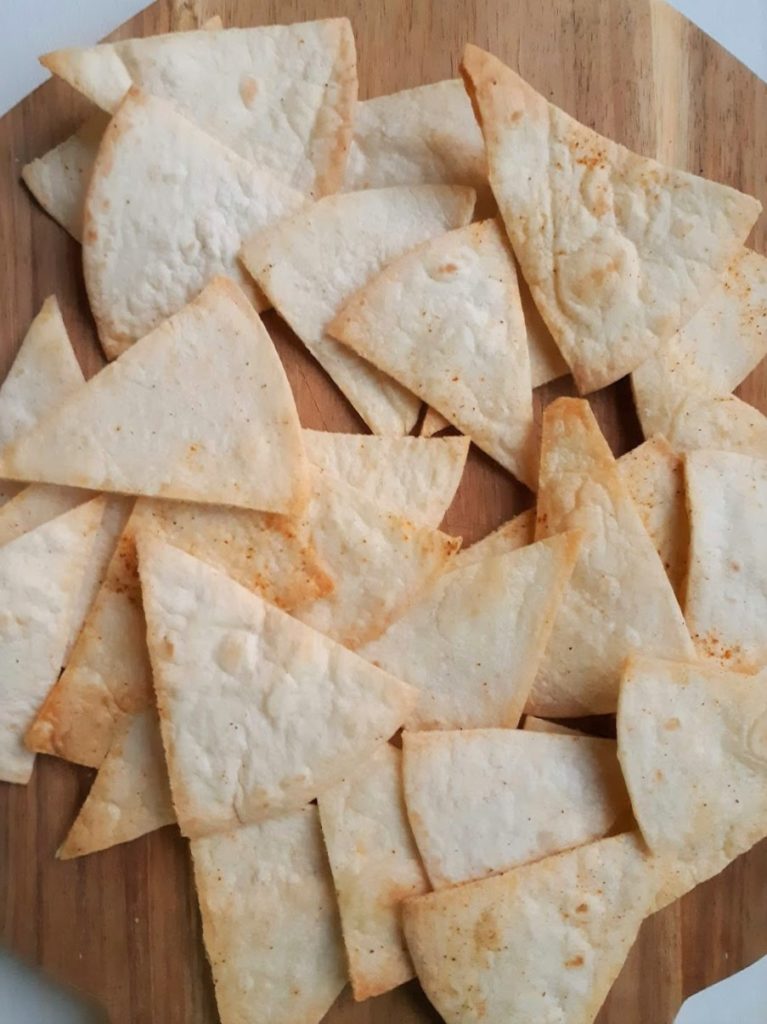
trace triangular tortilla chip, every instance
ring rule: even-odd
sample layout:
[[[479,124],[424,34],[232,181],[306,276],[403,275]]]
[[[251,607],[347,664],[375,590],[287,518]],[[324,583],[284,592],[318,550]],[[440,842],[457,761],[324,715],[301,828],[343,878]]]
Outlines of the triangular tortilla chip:
[[[318,1024],[346,982],[346,967],[340,925],[316,807],[311,806],[285,816],[223,834],[194,840],[190,843],[202,919],[205,946],[211,965],[219,1011],[222,1022],[243,1022],[257,1019],[265,1024]]]
[[[548,734],[574,736],[583,736],[585,734],[577,730],[559,724],[559,723],[540,718],[526,714],[522,728],[526,731]]]
[[[658,855],[671,855],[684,861],[697,862],[723,854],[731,861],[767,835],[767,673],[757,677],[730,672],[714,667],[638,658],[629,661],[623,680],[618,713],[618,752],[637,821],[651,850]]]
[[[673,410],[668,421],[667,439],[674,450],[680,453],[704,449],[714,449],[748,454],[760,458],[767,458],[767,417],[757,409],[733,395],[713,396],[693,390],[678,387],[673,402]]]
[[[409,825],[403,796],[402,752],[388,743],[383,745],[344,781],[320,794],[318,804],[323,834],[337,893],[354,999],[363,1000],[390,990],[412,978],[414,971],[405,947],[401,926],[401,903],[405,898],[427,892],[430,888]]]
[[[461,69],[485,138],[491,184],[515,252],[534,299],[583,393],[604,387],[636,368],[691,317],[740,249],[762,208],[758,201],[731,188],[666,166],[630,151],[586,127],[550,103],[497,58],[470,44],[465,50]]]
[[[84,208],[83,263],[89,299],[106,355],[113,359],[193,299],[216,275],[225,275],[240,285],[259,310],[267,306],[238,261],[238,252],[246,238],[304,205],[305,196],[283,184],[268,171],[247,162],[180,115],[171,105],[131,88],[105,132],[91,175]]]
[[[536,479],[531,378],[526,333],[514,262],[498,221],[479,222],[430,240],[392,263],[351,297],[327,328],[329,333],[426,401],[514,475],[534,488]]]
[[[305,501],[308,472],[294,399],[276,351],[258,316],[234,284],[221,277],[208,286],[199,297],[101,372],[5,450],[0,458],[0,472],[10,477],[89,488],[289,512],[298,511]]]
[[[665,438],[657,435],[621,457],[617,462],[623,481],[649,535],[663,563],[678,600],[683,600],[686,577],[689,541],[689,528],[686,507],[683,459],[672,450]]]
[[[103,850],[132,840],[175,821],[156,711],[151,707],[138,714],[127,716],[115,732],[115,736],[84,803],[57,855],[60,859],[68,859]]]
[[[183,834],[194,836],[223,830],[301,807],[342,777],[399,728],[416,696],[411,688],[273,606],[217,570],[182,551],[146,535],[139,541],[139,564],[147,626],[147,638],[174,805]]]
[[[527,334],[532,386],[536,388],[569,373],[569,368],[555,343],[550,331],[537,308],[522,273],[517,266],[517,278]]]
[[[321,486],[325,475],[339,479],[358,490],[381,507],[424,525],[436,527],[440,524],[454,496],[460,482],[469,449],[469,438],[453,437],[431,440],[415,437],[389,438],[372,435],[334,433],[304,429],[303,436],[307,457],[316,471],[315,478],[316,486]]]
[[[612,830],[628,814],[629,802],[612,740],[584,736],[540,735],[515,728],[403,733],[405,799],[411,825],[430,880],[435,889],[486,877],[600,838]]]
[[[374,190],[328,197],[253,238],[243,249],[242,260],[273,304],[375,433],[398,436],[409,433],[417,420],[421,402],[326,333],[326,328],[346,300],[389,262],[413,246],[471,220],[475,191],[464,187],[425,185]]]
[[[721,280],[711,291],[704,304],[673,337],[632,373],[632,388],[638,415],[646,437],[659,433],[668,434],[674,418],[677,395],[688,391],[709,395],[725,395],[734,390],[767,354],[767,258],[743,247],[727,269]]]
[[[726,668],[755,672],[767,662],[767,461],[740,454],[723,452],[693,452],[686,456],[686,481],[691,537],[689,570],[685,601],[685,615],[699,654],[704,657],[718,659]]]
[[[567,529],[583,528],[585,535],[581,553],[563,597],[526,709],[530,713],[547,717],[571,717],[615,711],[624,659],[637,648],[660,657],[693,658],[694,648],[662,562],[627,491],[620,472],[586,400],[560,398],[544,412],[538,502],[537,537]]]
[[[660,872],[636,834],[626,834],[603,840],[488,879],[409,900],[404,907],[405,934],[418,976],[426,994],[448,1024],[540,1024],[544,1021],[591,1024],[623,964],[644,917],[650,912],[660,881]]]
[[[430,438],[442,430],[452,426],[439,412],[427,406],[419,433],[420,436]]]
[[[578,555],[581,539],[579,533],[571,533],[444,574],[399,617],[380,638],[361,648],[361,655],[417,688],[418,698],[405,719],[408,729],[461,728],[496,726],[516,726],[520,718],[563,593]]]
[[[41,63],[105,110],[113,113],[132,84],[173,103],[181,112],[243,157],[272,170],[280,179],[305,192],[320,194],[338,189],[343,179],[357,89],[356,60],[353,32],[347,18],[338,18],[280,26],[176,33],[56,51],[41,58]]]
[[[96,499],[19,537],[0,548],[0,595],[3,608],[0,653],[0,780],[24,784],[30,780],[35,756],[22,745],[24,733],[46,693],[57,677],[69,634],[73,604],[103,508],[103,499]]]
[[[536,510],[532,508],[517,515],[480,540],[458,552],[453,564],[456,569],[480,562],[487,558],[501,555],[533,543],[535,538]]]

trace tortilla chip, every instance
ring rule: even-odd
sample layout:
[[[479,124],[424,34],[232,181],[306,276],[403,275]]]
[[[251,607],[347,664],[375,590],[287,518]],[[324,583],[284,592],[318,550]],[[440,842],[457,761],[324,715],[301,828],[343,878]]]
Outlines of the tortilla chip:
[[[745,455],[723,452],[693,452],[686,456],[686,478],[691,538],[689,571],[685,602],[685,615],[699,655],[717,660],[730,669],[751,672],[759,670],[767,661],[767,462]]]
[[[351,297],[327,328],[328,332],[435,408],[507,470],[534,488],[536,477],[531,378],[526,333],[514,262],[500,224],[492,220],[469,225],[427,242],[392,263]]]
[[[419,433],[420,436],[429,438],[452,425],[438,412],[430,407],[427,406]]]
[[[636,368],[688,321],[704,301],[739,250],[762,209],[758,201],[731,188],[658,163],[634,153],[594,132],[551,104],[498,59],[470,44],[465,50],[461,69],[485,138],[491,184],[515,252],[534,299],[572,371],[579,389],[585,393],[604,387]]]
[[[84,208],[83,263],[89,299],[106,356],[113,359],[191,301],[216,275],[225,275],[241,286],[258,310],[267,307],[263,297],[255,293],[252,280],[239,265],[238,253],[244,239],[305,204],[305,196],[283,184],[269,172],[242,159],[180,115],[171,105],[132,88],[107,128],[93,168]]]
[[[302,191],[320,194],[337,189],[343,179],[357,89],[356,60],[353,32],[347,18],[338,18],[281,26],[176,33],[56,51],[41,58],[41,63],[105,110],[114,113],[132,84],[172,103],[185,115],[242,157],[272,171],[281,180]]]
[[[207,834],[297,809],[336,782],[399,728],[415,698],[412,688],[363,661],[358,656],[292,618],[214,568],[146,533],[139,541],[139,564],[147,626],[147,638],[173,800],[182,833],[188,836]]]
[[[635,833],[605,839],[488,879],[418,897],[404,904],[404,925],[407,942],[419,979],[427,995],[447,1024],[500,1024],[554,1021],[570,1024],[591,1024],[623,964],[644,917],[649,913],[659,885],[659,870]]]
[[[317,1024],[345,985],[346,973],[342,935],[316,807],[310,806],[292,814],[211,837],[196,839],[190,843],[203,926],[204,943],[211,964],[221,1024],[233,1024],[258,1018],[264,1024]]]
[[[743,247],[699,309],[675,335],[632,373],[632,385],[637,411],[645,436],[661,433],[668,434],[675,416],[676,398],[690,391],[707,395],[725,395],[734,390],[767,354],[767,258]]]
[[[559,724],[559,723],[540,718],[530,715],[526,715],[522,726],[523,730],[547,734],[573,736],[581,736],[586,735],[582,732]]]
[[[38,706],[57,677],[69,634],[73,604],[103,508],[103,499],[96,499],[35,529],[0,547],[0,591],[3,606],[0,653],[0,780],[24,784],[30,780],[35,756],[22,745],[24,733]]]
[[[464,187],[424,185],[367,191],[328,197],[252,238],[242,250],[242,261],[273,304],[375,433],[397,436],[409,433],[418,418],[420,401],[328,335],[325,329],[347,299],[388,263],[413,246],[471,220],[475,191]]]
[[[704,449],[714,449],[741,453],[767,459],[767,418],[757,409],[733,395],[712,396],[688,390],[682,393],[680,389],[676,397],[667,437],[674,450],[680,453]]]
[[[191,304],[140,341],[118,361],[104,369],[1,453],[0,473],[10,477],[87,488],[259,508],[288,513],[298,511],[305,502],[308,471],[295,404],[285,373],[267,332],[241,292],[228,280],[221,278],[210,284]]]
[[[439,526],[458,488],[468,454],[469,440],[460,436],[431,440],[413,437],[389,438],[367,435],[304,430],[303,435],[307,457],[314,467],[316,485],[320,485],[325,474],[338,479],[358,490],[381,507],[419,523],[433,527]]]
[[[532,508],[517,515],[483,538],[459,552],[453,563],[454,568],[461,568],[478,563],[489,557],[495,557],[531,544],[535,541],[536,510]]]
[[[358,1001],[389,991],[413,977],[414,971],[402,935],[400,905],[405,898],[427,892],[429,887],[409,825],[402,790],[402,752],[388,743],[380,747],[344,781],[319,795],[318,804],[323,833],[337,894],[353,992]]]
[[[565,592],[526,709],[530,713],[546,717],[574,717],[615,711],[624,659],[634,650],[683,660],[694,657],[694,648],[662,562],[627,491],[620,472],[586,400],[560,398],[544,412],[538,503],[537,537],[568,529],[583,528],[585,535],[581,553]]]
[[[437,889],[497,874],[599,838],[611,831],[629,812],[629,802],[618,763],[615,741],[595,737],[533,734],[516,728],[403,733],[405,799],[413,832],[432,886]]]
[[[408,729],[463,728],[517,725],[520,718],[562,596],[580,548],[581,536],[576,531],[450,572],[437,579],[381,637],[361,649],[362,656],[416,687],[419,700],[408,711],[405,721]]]
[[[558,348],[532,297],[528,285],[517,265],[517,278],[527,334],[532,387],[536,388],[569,373],[569,368]]]
[[[672,450],[665,438],[657,435],[621,457],[617,462],[624,484],[661,559],[678,600],[683,601],[686,577],[689,541],[689,528],[685,500],[685,489],[683,459]]]
[[[112,846],[130,841],[175,821],[156,711],[150,708],[138,714],[126,716],[117,729],[112,743],[80,811],[56,856],[61,859],[70,859],[106,849]]]
[[[634,657],[628,663],[622,684],[618,715],[618,753],[637,820],[650,849],[659,856],[670,855],[693,864],[723,855],[730,861],[767,835],[767,672],[758,677],[729,672],[714,666],[692,665]]]

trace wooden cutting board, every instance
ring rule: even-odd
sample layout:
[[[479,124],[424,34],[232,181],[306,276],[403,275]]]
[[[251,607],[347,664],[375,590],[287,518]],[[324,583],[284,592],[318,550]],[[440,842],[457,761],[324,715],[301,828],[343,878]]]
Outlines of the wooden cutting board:
[[[767,86],[674,11],[646,0],[204,0],[159,2],[124,26],[114,37],[152,34],[220,12],[227,26],[294,21],[343,14],[350,16],[357,37],[361,99],[455,75],[463,45],[470,40],[498,54],[542,92],[583,121],[640,152],[656,156],[758,195],[767,207]],[[91,995],[106,1009],[111,1024],[215,1024],[217,1018],[209,971],[204,956],[186,846],[174,828],[81,860],[59,864],[53,857],[91,783],[92,773],[43,756],[28,787],[0,784],[0,918],[3,944],[60,980]],[[63,139],[86,114],[87,104],[60,81],[43,85],[0,121],[0,375],[7,370],[29,323],[47,294],[57,293],[85,372],[91,374],[102,364],[84,292],[78,246],[34,204],[19,181],[21,165]],[[712,881],[644,924],[640,937],[599,1018],[600,1024],[670,1024],[683,998],[767,954],[767,843],[763,843]],[[471,542],[529,503],[532,497],[488,459],[474,451],[445,527]],[[273,313],[266,317],[284,358],[304,425],[331,430],[362,430],[361,422]],[[327,1017],[328,1024],[418,1024],[439,1019],[413,982],[386,997],[356,1006],[346,992]],[[617,455],[642,441],[625,380],[593,398],[593,405]],[[742,396],[767,412],[767,367],[762,367],[740,388]],[[762,253],[767,248],[767,213],[750,241]],[[572,390],[567,382],[543,388],[542,402]]]

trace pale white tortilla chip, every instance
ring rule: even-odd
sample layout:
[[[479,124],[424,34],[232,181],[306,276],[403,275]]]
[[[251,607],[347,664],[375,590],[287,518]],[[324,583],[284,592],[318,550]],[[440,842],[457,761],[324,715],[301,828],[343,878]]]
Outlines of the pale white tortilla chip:
[[[297,189],[320,194],[338,189],[343,179],[357,89],[356,60],[353,33],[348,19],[338,18],[280,26],[176,33],[56,51],[41,58],[41,63],[105,110],[113,113],[132,84],[173,103],[181,112],[247,160],[260,164]]]
[[[734,859],[767,835],[767,672],[757,676],[743,675],[712,666],[692,665],[634,657],[628,663],[622,684],[618,715],[618,752],[638,824],[651,850],[658,855],[671,855],[694,865],[718,858]]]
[[[69,634],[73,605],[103,508],[103,499],[96,499],[31,531],[0,547],[0,695],[0,780],[24,784],[30,780],[35,755],[23,746],[24,733],[48,690],[57,678]]]
[[[597,839],[614,830],[626,818],[630,807],[613,740],[573,735],[541,735],[518,729],[469,730],[403,733],[405,799],[410,823],[430,881],[435,889],[486,877]]]
[[[532,387],[536,388],[569,373],[569,369],[535,303],[523,275],[517,265],[517,277],[527,333]]]
[[[465,187],[424,185],[381,189],[328,197],[255,237],[244,246],[241,259],[269,299],[375,433],[398,436],[409,433],[417,420],[421,402],[326,333],[326,327],[351,295],[392,260],[414,246],[449,229],[465,225],[471,218],[475,197],[474,190]]]
[[[700,451],[686,456],[686,481],[691,535],[689,572],[685,600],[685,615],[700,657],[718,659],[726,667],[752,673],[767,663],[767,461],[736,453]]]
[[[138,714],[127,716],[117,729],[112,743],[78,815],[56,856],[61,859],[70,859],[106,849],[112,846],[130,841],[175,821],[156,710],[150,708]]]
[[[583,393],[603,387],[636,368],[691,317],[741,248],[762,207],[757,200],[728,187],[661,164],[630,151],[590,129],[550,103],[497,58],[470,44],[465,50],[461,69],[485,138],[491,184],[515,252],[534,299]]]
[[[181,308],[218,274],[234,279],[259,310],[267,306],[237,258],[244,239],[304,205],[305,196],[283,184],[268,171],[247,162],[180,115],[173,107],[134,88],[129,93],[105,131],[93,169],[84,207],[83,266],[90,304],[107,358],[115,358]]]
[[[561,398],[544,412],[538,502],[537,537],[567,529],[583,528],[585,537],[579,558],[565,592],[526,709],[530,713],[547,717],[568,717],[614,712],[624,660],[633,650],[682,659],[694,658],[694,647],[661,560],[628,493],[619,470],[586,400]]]
[[[427,406],[419,434],[420,436],[430,438],[442,430],[452,426],[439,412]]]
[[[579,731],[542,718],[526,714],[522,728],[527,731],[547,734],[573,736],[581,736],[586,735]]]
[[[389,438],[372,435],[334,433],[304,429],[303,436],[307,457],[319,474],[315,476],[316,486],[321,486],[325,474],[338,479],[360,491],[387,511],[394,512],[420,524],[436,527],[440,524],[454,496],[460,482],[469,449],[469,438],[453,437],[431,440],[413,437]]]
[[[382,636],[360,649],[361,655],[417,688],[418,699],[404,720],[409,729],[462,728],[494,726],[517,726],[582,540],[578,533],[570,533],[444,574],[401,615]]]
[[[298,511],[305,502],[308,471],[295,404],[287,378],[268,334],[247,300],[231,281],[219,277],[200,296],[89,381],[1,453],[0,472],[12,478],[202,502],[216,502],[288,513]]]
[[[701,394],[723,396],[734,390],[767,354],[767,258],[743,247],[699,309],[675,335],[632,373],[632,388],[638,415],[646,437],[659,433],[669,434],[674,418],[678,395],[691,391]]]
[[[327,328],[329,333],[423,399],[515,476],[534,488],[536,476],[531,377],[526,331],[513,258],[500,223],[493,220],[472,224],[429,241],[391,263],[352,296]]]
[[[342,777],[398,729],[416,698],[412,688],[366,662],[352,652],[286,614],[214,568],[168,544],[145,535],[139,541],[139,565],[150,655],[173,801],[182,833],[191,836],[221,831],[301,807]]]
[[[355,999],[362,1000],[389,991],[413,977],[414,971],[405,947],[401,924],[401,903],[405,898],[427,892],[430,888],[409,825],[403,796],[402,752],[387,742],[342,782],[320,794],[318,804],[322,828],[338,900],[351,981]]]
[[[733,395],[711,396],[691,390],[681,391],[676,396],[673,412],[668,425],[667,439],[675,451],[681,453],[704,449],[715,449],[746,454],[761,458],[767,458],[767,417],[757,409]]]
[[[218,1008],[222,1024],[240,1024],[257,1019],[260,1024],[318,1024],[346,982],[346,969],[340,925],[316,807],[312,806],[291,814],[215,836],[193,840],[190,845],[203,926],[203,936],[214,979]]]
[[[534,507],[517,515],[480,540],[458,552],[453,564],[454,568],[462,568],[482,561],[486,558],[500,555],[534,543],[535,536],[536,514]]]
[[[405,934],[417,974],[426,993],[447,1024],[544,1024],[591,1024],[623,964],[644,917],[651,911],[660,882],[658,866],[635,834],[625,834],[593,843],[488,879],[422,896],[407,902],[404,909]]]

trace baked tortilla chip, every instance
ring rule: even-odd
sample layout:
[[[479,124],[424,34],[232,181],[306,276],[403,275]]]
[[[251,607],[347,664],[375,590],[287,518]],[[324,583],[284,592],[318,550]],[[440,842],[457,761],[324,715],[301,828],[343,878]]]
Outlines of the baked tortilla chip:
[[[108,366],[3,451],[0,460],[0,473],[10,477],[95,489],[259,508],[266,511],[298,512],[306,500],[308,470],[293,395],[271,339],[243,294],[229,281],[220,277],[179,313],[141,340],[118,361]]]
[[[579,731],[559,724],[559,723],[540,718],[526,714],[522,728],[526,731],[548,734],[572,736],[582,736],[586,734]]]
[[[532,297],[529,287],[517,265],[517,278],[527,334],[532,386],[536,388],[569,373],[569,368],[558,348]]]
[[[746,454],[761,458],[767,458],[767,417],[757,409],[733,395],[712,396],[691,390],[679,390],[675,398],[673,412],[668,427],[667,438],[674,450],[680,453],[704,449],[715,449]]]
[[[544,412],[538,502],[537,537],[569,529],[583,529],[585,537],[577,563],[565,591],[526,709],[530,713],[546,717],[574,717],[615,711],[624,659],[634,650],[683,660],[694,657],[694,648],[663,564],[646,530],[587,400],[560,398]]]
[[[558,1022],[591,1024],[623,964],[643,919],[651,910],[660,881],[656,860],[648,855],[636,834],[625,834],[593,843],[488,879],[418,897],[404,904],[404,924],[407,943],[420,981],[426,993],[447,1024],[494,1024]]]
[[[57,51],[40,58],[43,65],[108,112],[114,112],[132,85],[173,103],[185,115],[244,158],[271,170],[277,177],[299,190],[320,194],[338,189],[343,179],[357,89],[356,58],[352,28],[346,17],[281,26],[175,33]]]
[[[342,935],[316,807],[310,806],[292,814],[211,837],[195,839],[190,843],[203,926],[204,942],[212,970],[221,1024],[240,1024],[257,1019],[260,1024],[318,1024],[346,983],[346,970]]]
[[[272,303],[335,382],[374,433],[398,436],[410,433],[418,417],[421,403],[411,394],[327,334],[326,328],[346,300],[389,262],[412,247],[451,228],[465,225],[471,218],[475,197],[474,190],[465,187],[424,185],[375,190],[328,197],[254,237],[242,250],[243,262]]]
[[[267,306],[239,262],[238,253],[246,238],[304,205],[305,196],[283,184],[268,171],[247,162],[180,115],[171,105],[132,88],[107,127],[93,168],[84,207],[83,264],[89,300],[107,358],[113,359],[178,311],[218,274],[232,278],[247,294],[258,310]]]
[[[469,225],[429,241],[391,263],[350,298],[328,327],[329,333],[423,399],[511,473],[534,488],[536,477],[531,378],[526,333],[514,261],[499,222],[491,220]]]
[[[430,438],[439,432],[451,426],[451,424],[438,412],[430,407],[427,407],[425,412],[423,421],[419,433],[420,436]]]
[[[743,247],[729,266],[718,284],[712,289],[703,305],[673,337],[632,373],[632,386],[637,412],[646,437],[659,433],[669,434],[675,415],[677,396],[689,391],[707,395],[725,395],[733,391],[767,354],[767,258]]]
[[[175,821],[157,716],[155,708],[149,708],[139,714],[128,716],[120,723],[108,752],[75,821],[56,855],[61,859],[70,859],[106,849],[112,846],[130,841]]]
[[[535,538],[536,510],[532,508],[517,515],[477,542],[459,551],[453,563],[454,568],[462,568],[482,561],[486,558],[504,554],[532,544]]]
[[[726,671],[714,666],[684,664],[637,657],[628,662],[622,685],[618,714],[618,752],[637,822],[651,850],[659,856],[669,855],[696,865],[723,856],[730,861],[767,835],[767,673],[757,677]]]
[[[762,207],[758,200],[725,186],[667,166],[632,152],[586,127],[552,104],[495,57],[470,44],[465,49],[461,69],[485,138],[490,181],[513,247],[535,301],[583,394],[606,386],[636,368],[695,314],[742,246]]]
[[[613,740],[582,736],[532,734],[518,728],[403,733],[405,796],[410,823],[430,881],[435,889],[483,878],[597,839],[614,829],[629,814],[629,803]]]
[[[173,801],[183,835],[207,834],[297,809],[342,778],[399,728],[415,699],[413,689],[271,605],[218,570],[168,544],[144,535],[139,542],[139,562],[149,650]]]
[[[0,630],[0,780],[24,784],[30,780],[35,755],[23,746],[23,736],[40,703],[58,675],[70,630],[73,605],[103,509],[103,499],[96,499],[31,531],[0,547],[0,593],[3,611]]]
[[[409,729],[477,728],[491,726],[516,726],[521,716],[562,595],[578,555],[581,538],[576,531],[444,574],[401,615],[381,637],[360,649],[362,656],[416,687],[418,698],[404,720]]]
[[[727,668],[754,673],[767,662],[767,461],[736,453],[700,451],[686,456],[686,480],[691,536],[689,570],[685,601],[685,615],[699,655],[718,660]]]
[[[389,991],[413,977],[414,971],[405,947],[401,924],[401,903],[405,898],[427,892],[430,888],[409,826],[402,788],[402,752],[387,742],[342,782],[320,794],[318,804],[323,833],[337,894],[354,998],[361,1000]]]
[[[321,486],[325,475],[342,480],[345,484],[358,490],[381,507],[424,525],[439,527],[460,483],[469,448],[469,438],[453,437],[429,440],[418,437],[392,438],[358,434],[334,433],[304,429],[303,436],[307,456],[315,470],[315,486]]]

